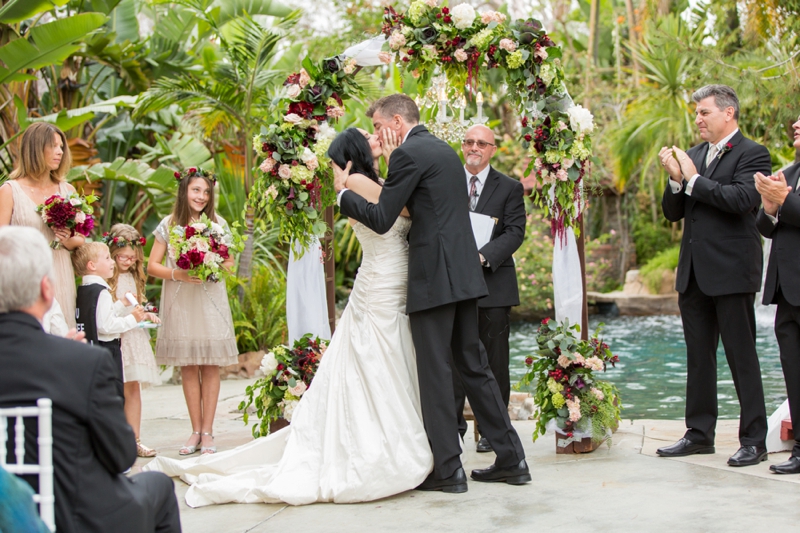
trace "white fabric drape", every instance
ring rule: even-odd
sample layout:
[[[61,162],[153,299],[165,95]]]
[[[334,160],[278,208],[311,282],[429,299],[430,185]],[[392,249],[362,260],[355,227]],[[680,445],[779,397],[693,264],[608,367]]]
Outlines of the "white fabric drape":
[[[580,262],[575,234],[572,227],[565,229],[565,240],[556,236],[553,254],[552,276],[554,293],[554,305],[557,323],[568,318],[570,324],[581,324],[583,304],[583,292]]]
[[[308,333],[323,339],[330,339],[331,333],[328,319],[324,267],[321,247],[318,239],[314,237],[307,250],[298,258],[295,253],[295,246],[300,246],[294,240],[292,243],[287,271],[286,300],[286,310],[289,341],[289,345]]]

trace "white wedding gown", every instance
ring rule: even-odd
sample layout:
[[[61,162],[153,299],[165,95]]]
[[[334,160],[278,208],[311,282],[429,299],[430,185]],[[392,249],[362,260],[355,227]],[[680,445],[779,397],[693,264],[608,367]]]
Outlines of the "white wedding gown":
[[[433,458],[422,422],[416,364],[408,317],[405,313],[408,253],[406,237],[411,225],[410,220],[401,217],[387,234],[379,235],[357,222],[353,228],[362,246],[363,258],[349,301],[310,388],[302,397],[287,428],[234,449],[183,461],[158,457],[144,468],[179,477],[191,485],[185,497],[190,507],[230,502],[251,503],[280,501],[295,505],[323,502],[349,503],[375,500],[412,489],[421,483],[433,469]]]

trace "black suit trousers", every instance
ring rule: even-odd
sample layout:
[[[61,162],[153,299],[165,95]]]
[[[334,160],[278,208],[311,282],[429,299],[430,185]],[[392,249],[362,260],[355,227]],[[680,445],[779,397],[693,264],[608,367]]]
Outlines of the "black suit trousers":
[[[775,331],[780,351],[780,360],[786,384],[795,441],[792,456],[800,458],[800,307],[790,304],[779,290],[777,300],[778,304],[775,321]]]
[[[130,477],[133,487],[133,494],[142,510],[141,516],[146,522],[141,531],[159,533],[181,533],[181,527],[178,503],[175,496],[175,488],[172,479],[160,472],[143,472]]]
[[[510,306],[504,307],[478,307],[478,314],[479,338],[484,347],[487,354],[489,366],[497,382],[504,405],[508,407],[510,396],[509,356],[510,314]],[[466,433],[467,423],[463,416],[465,401],[465,393],[463,384],[459,373],[454,370],[453,377],[459,432],[463,437]]]
[[[760,367],[755,345],[754,293],[741,293],[709,297],[701,291],[692,272],[686,291],[678,295],[687,349],[686,438],[695,443],[713,445],[715,437],[715,427],[718,414],[716,350],[721,337],[740,405],[740,417],[739,438],[741,445],[764,446],[767,428],[766,413]]]
[[[482,431],[497,455],[496,466],[508,467],[518,464],[525,456],[520,440],[511,423],[497,383],[489,367],[487,356],[478,334],[478,308],[476,299],[469,299],[411,313],[409,317],[416,353],[423,420],[434,457],[434,478],[441,479],[449,477],[461,466],[460,457],[461,452],[454,401],[452,362],[461,376],[466,393]]]

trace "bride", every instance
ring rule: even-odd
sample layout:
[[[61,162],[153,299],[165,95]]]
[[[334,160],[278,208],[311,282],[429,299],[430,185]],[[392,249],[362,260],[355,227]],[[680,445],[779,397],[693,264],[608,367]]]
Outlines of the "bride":
[[[362,246],[363,258],[349,301],[313,381],[293,413],[291,426],[232,450],[181,461],[160,457],[145,465],[144,470],[159,470],[192,484],[186,495],[187,504],[192,507],[231,502],[247,503],[280,501],[295,505],[323,502],[349,503],[375,500],[409,490],[423,482],[434,466],[432,455],[422,421],[415,357],[408,317],[405,313],[408,253],[406,237],[412,222],[401,215],[387,234],[379,235],[352,219],[353,229]],[[371,202],[377,202],[381,187],[377,171],[380,155],[388,159],[394,146],[382,146],[376,135],[350,127],[335,138],[327,152],[340,169],[353,162],[346,186]]]

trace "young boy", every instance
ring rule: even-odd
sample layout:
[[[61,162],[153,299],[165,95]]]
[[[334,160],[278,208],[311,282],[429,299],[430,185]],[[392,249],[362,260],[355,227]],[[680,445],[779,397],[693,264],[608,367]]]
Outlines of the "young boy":
[[[138,326],[138,322],[145,318],[145,310],[138,305],[132,309],[126,308],[122,302],[114,302],[106,280],[113,276],[116,262],[111,258],[108,246],[101,242],[90,242],[80,246],[72,254],[72,261],[76,274],[83,277],[81,286],[77,290],[76,315],[77,330],[85,332],[87,342],[105,347],[109,350],[114,360],[118,375],[118,388],[120,396],[124,398],[122,356],[119,335]]]

